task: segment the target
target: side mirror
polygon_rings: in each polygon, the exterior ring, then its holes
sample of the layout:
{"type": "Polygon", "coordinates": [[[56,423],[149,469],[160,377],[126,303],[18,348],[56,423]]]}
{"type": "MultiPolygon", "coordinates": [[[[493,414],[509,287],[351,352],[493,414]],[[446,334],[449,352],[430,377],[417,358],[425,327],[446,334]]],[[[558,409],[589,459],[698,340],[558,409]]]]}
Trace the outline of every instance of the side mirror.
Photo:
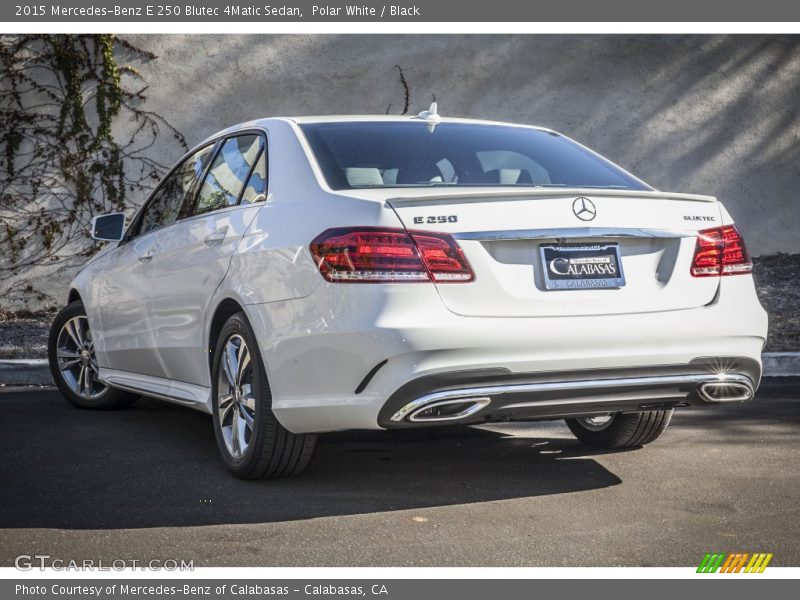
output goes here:
{"type": "Polygon", "coordinates": [[[97,216],[92,219],[91,226],[91,237],[96,240],[103,241],[118,241],[122,240],[125,230],[125,217],[124,213],[111,213],[103,215],[97,216]]]}

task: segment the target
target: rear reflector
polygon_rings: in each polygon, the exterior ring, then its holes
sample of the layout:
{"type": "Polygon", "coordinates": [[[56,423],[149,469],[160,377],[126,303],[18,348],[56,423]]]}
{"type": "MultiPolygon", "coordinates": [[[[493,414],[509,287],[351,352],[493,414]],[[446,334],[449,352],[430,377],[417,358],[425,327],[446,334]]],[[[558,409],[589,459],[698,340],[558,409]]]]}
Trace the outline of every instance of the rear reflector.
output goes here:
{"type": "Polygon", "coordinates": [[[743,274],[752,272],[752,265],[742,237],[734,225],[727,225],[721,227],[699,231],[691,270],[691,274],[696,277],[743,274]]]}
{"type": "Polygon", "coordinates": [[[347,283],[425,282],[460,283],[473,281],[473,273],[461,249],[449,234],[389,228],[363,227],[332,228],[319,235],[310,245],[310,250],[322,275],[327,281],[347,283]]]}

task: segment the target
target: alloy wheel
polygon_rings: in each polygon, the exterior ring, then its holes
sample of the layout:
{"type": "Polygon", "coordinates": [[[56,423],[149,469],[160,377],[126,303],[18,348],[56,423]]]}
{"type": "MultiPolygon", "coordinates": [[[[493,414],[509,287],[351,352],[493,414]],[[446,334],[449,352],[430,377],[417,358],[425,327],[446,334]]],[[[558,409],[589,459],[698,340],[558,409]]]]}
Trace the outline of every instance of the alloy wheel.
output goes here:
{"type": "Polygon", "coordinates": [[[238,459],[246,453],[252,437],[255,418],[256,404],[253,388],[253,369],[250,352],[242,335],[233,334],[226,341],[223,347],[217,390],[217,407],[222,436],[228,451],[233,458],[238,459]]]}
{"type": "Polygon", "coordinates": [[[66,321],[59,332],[56,353],[57,366],[63,380],[72,392],[85,399],[96,399],[106,391],[107,387],[98,381],[99,369],[97,364],[92,336],[87,317],[82,314],[66,321]]]}
{"type": "Polygon", "coordinates": [[[601,431],[607,428],[614,421],[614,414],[609,414],[605,415],[581,418],[577,419],[582,426],[591,431],[601,431]]]}

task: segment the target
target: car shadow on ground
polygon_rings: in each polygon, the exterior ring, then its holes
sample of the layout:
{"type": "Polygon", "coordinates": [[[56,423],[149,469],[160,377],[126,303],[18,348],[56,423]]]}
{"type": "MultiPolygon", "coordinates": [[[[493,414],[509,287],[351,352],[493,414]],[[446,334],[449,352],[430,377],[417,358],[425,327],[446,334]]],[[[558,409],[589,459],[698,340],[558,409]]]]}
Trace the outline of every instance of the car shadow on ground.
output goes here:
{"type": "Polygon", "coordinates": [[[226,471],[217,454],[209,417],[181,407],[145,400],[122,412],[83,411],[69,406],[56,392],[48,391],[0,393],[0,404],[7,430],[0,440],[0,528],[106,529],[260,523],[421,508],[586,491],[620,484],[620,479],[590,457],[593,452],[568,439],[515,437],[475,428],[456,427],[397,432],[347,432],[322,436],[309,471],[294,479],[247,482],[236,479],[226,471]]]}

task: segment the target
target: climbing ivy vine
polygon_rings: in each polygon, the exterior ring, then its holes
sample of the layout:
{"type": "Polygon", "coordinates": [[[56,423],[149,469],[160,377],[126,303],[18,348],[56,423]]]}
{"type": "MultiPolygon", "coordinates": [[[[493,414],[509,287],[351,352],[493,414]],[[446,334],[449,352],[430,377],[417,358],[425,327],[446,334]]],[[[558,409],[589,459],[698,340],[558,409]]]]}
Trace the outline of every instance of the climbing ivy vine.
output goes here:
{"type": "Polygon", "coordinates": [[[0,306],[56,303],[64,299],[50,299],[36,283],[73,271],[99,249],[88,234],[91,217],[108,211],[131,212],[165,171],[165,166],[150,158],[150,149],[165,136],[185,150],[185,138],[162,116],[145,108],[147,87],[136,65],[156,59],[155,55],[113,35],[0,35],[0,296],[0,306]]]}

